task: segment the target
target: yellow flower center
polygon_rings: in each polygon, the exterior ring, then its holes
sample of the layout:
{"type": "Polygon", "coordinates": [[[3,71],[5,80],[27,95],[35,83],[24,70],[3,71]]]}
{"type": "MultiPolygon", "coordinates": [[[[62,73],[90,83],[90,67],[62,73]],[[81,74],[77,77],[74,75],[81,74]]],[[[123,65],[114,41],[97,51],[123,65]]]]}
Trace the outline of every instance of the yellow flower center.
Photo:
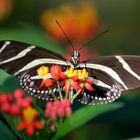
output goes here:
{"type": "Polygon", "coordinates": [[[25,108],[23,111],[23,116],[25,119],[27,123],[29,123],[33,121],[34,121],[35,117],[38,115],[38,111],[32,107],[27,107],[29,108],[25,108]]]}
{"type": "Polygon", "coordinates": [[[41,76],[43,76],[49,73],[49,68],[46,66],[42,66],[38,69],[37,70],[37,74],[41,76]]]}
{"type": "Polygon", "coordinates": [[[79,81],[80,80],[84,80],[88,77],[88,73],[85,68],[84,68],[80,70],[79,69],[77,70],[73,69],[75,68],[70,67],[67,71],[66,69],[66,74],[68,78],[72,78],[74,76],[78,76],[79,81]]]}

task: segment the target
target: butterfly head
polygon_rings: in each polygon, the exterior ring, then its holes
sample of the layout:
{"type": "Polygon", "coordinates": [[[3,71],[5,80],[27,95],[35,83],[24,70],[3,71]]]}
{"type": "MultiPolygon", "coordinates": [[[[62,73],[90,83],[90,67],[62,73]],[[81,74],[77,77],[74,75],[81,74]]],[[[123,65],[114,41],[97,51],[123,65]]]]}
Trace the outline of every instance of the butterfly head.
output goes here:
{"type": "Polygon", "coordinates": [[[76,67],[78,65],[80,57],[80,53],[78,51],[74,50],[71,54],[72,58],[71,59],[71,63],[76,67]]]}

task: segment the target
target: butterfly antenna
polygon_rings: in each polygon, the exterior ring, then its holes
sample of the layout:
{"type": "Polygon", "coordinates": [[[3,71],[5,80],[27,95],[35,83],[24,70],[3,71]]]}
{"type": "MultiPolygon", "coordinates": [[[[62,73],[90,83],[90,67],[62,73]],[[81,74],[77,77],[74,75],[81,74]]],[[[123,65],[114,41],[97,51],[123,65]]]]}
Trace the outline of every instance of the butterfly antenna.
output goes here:
{"type": "Polygon", "coordinates": [[[61,26],[57,20],[56,21],[56,22],[64,34],[66,38],[71,46],[73,50],[75,50],[73,45],[69,38],[61,26]]]}
{"type": "Polygon", "coordinates": [[[80,48],[78,49],[80,50],[87,46],[89,44],[93,41],[95,40],[109,31],[109,29],[106,30],[98,34],[92,39],[87,42],[80,48]]]}

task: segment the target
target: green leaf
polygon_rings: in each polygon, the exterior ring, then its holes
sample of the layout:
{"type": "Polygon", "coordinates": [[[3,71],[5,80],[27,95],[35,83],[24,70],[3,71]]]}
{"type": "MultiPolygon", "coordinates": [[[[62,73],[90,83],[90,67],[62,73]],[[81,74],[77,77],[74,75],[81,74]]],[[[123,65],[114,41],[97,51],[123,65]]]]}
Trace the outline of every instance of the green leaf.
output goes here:
{"type": "Polygon", "coordinates": [[[122,107],[123,105],[119,103],[115,104],[109,104],[103,105],[91,106],[87,106],[81,109],[80,109],[74,113],[64,121],[64,123],[59,126],[57,130],[56,134],[53,138],[53,140],[59,139],[60,138],[64,136],[69,133],[69,132],[86,123],[92,119],[103,113],[117,109],[122,107]]]}
{"type": "Polygon", "coordinates": [[[127,140],[140,140],[140,137],[135,137],[137,138],[131,138],[127,140]]]}
{"type": "Polygon", "coordinates": [[[2,85],[5,81],[6,79],[10,77],[7,73],[0,69],[0,85],[2,85]]]}
{"type": "Polygon", "coordinates": [[[5,140],[18,140],[22,139],[22,138],[19,133],[14,129],[16,128],[14,128],[10,125],[8,121],[2,113],[1,111],[0,113],[0,139],[5,140]]]}

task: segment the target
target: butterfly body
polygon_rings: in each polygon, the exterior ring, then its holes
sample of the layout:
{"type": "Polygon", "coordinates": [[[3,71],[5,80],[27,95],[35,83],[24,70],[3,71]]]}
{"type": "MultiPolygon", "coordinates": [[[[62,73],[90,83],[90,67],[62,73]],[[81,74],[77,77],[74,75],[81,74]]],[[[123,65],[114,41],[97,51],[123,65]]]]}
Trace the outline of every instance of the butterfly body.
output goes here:
{"type": "MultiPolygon", "coordinates": [[[[29,44],[16,41],[0,41],[0,69],[4,70],[10,74],[15,76],[19,78],[20,83],[24,90],[36,97],[40,99],[47,100],[53,100],[55,99],[51,94],[50,90],[44,88],[40,89],[38,88],[41,81],[44,77],[38,76],[36,70],[43,65],[50,67],[56,64],[61,66],[63,71],[71,67],[75,69],[81,69],[85,68],[89,74],[87,78],[94,78],[94,82],[92,85],[96,91],[92,91],[84,90],[77,98],[81,103],[90,104],[101,104],[111,102],[120,97],[123,91],[140,87],[140,56],[132,55],[105,56],[99,57],[92,59],[87,60],[83,62],[80,62],[80,53],[75,50],[72,52],[72,56],[70,61],[67,60],[62,56],[52,51],[29,44]]],[[[53,92],[57,93],[58,89],[56,85],[53,86],[53,92]]],[[[46,78],[52,78],[49,73],[46,78]]],[[[62,92],[64,90],[62,86],[61,88],[62,92]]]]}

